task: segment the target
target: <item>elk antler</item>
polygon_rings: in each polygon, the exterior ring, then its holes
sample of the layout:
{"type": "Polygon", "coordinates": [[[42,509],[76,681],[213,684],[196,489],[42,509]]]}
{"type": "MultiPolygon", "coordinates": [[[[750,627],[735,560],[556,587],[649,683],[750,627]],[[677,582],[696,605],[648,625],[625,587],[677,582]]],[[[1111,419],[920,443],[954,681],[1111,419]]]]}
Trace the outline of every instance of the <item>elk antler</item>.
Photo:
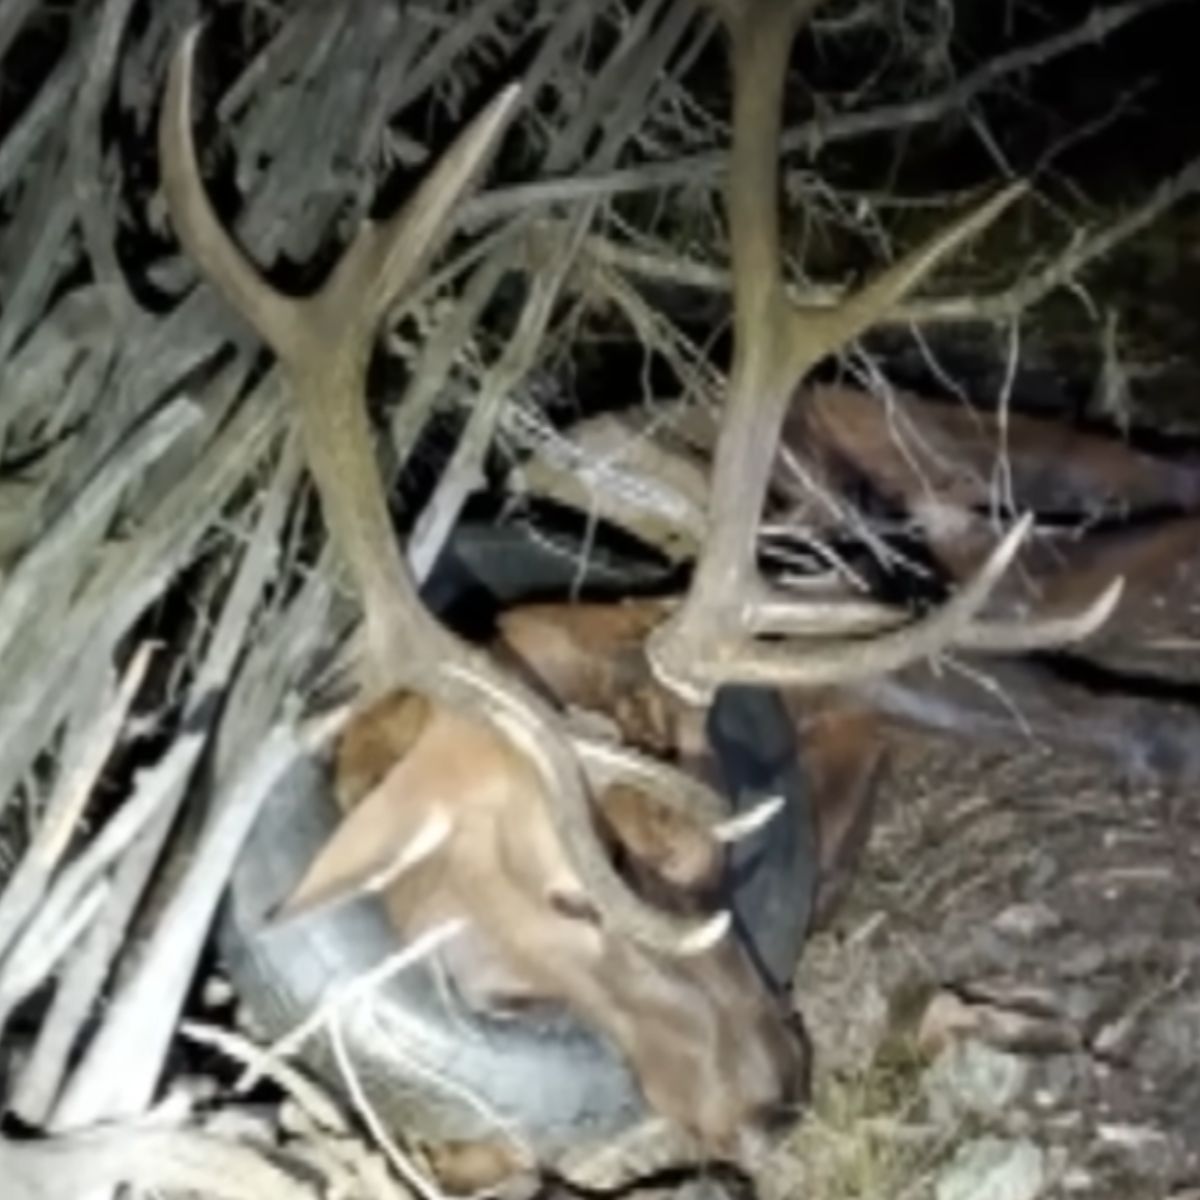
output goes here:
{"type": "Polygon", "coordinates": [[[1028,514],[1017,522],[972,579],[947,604],[926,617],[897,627],[890,617],[878,621],[875,637],[846,636],[857,622],[837,612],[814,612],[805,599],[774,594],[757,572],[754,554],[757,529],[784,415],[800,381],[813,366],[860,335],[923,280],[943,259],[985,228],[1023,191],[1020,185],[1009,186],[907,255],[832,310],[799,309],[785,295],[779,228],[777,162],[784,83],[794,36],[820,0],[712,0],[732,39],[733,139],[727,202],[733,273],[734,357],[712,472],[709,527],[684,604],[648,638],[647,651],[658,678],[681,695],[700,702],[725,682],[810,686],[847,682],[889,672],[952,644],[1019,649],[1082,639],[1104,622],[1119,600],[1122,580],[1115,580],[1082,613],[1054,624],[988,627],[974,620],[1032,526],[1028,514]],[[824,640],[757,641],[756,635],[824,631],[824,640]]]}
{"type": "MultiPolygon", "coordinates": [[[[267,284],[218,222],[200,176],[192,139],[191,84],[198,27],[185,35],[171,65],[159,130],[163,187],[177,236],[199,268],[274,350],[287,374],[326,522],[349,567],[363,604],[367,639],[367,685],[373,695],[409,690],[500,731],[535,767],[551,805],[555,830],[590,900],[608,922],[648,946],[671,953],[692,953],[710,946],[729,926],[727,912],[701,920],[683,918],[645,904],[621,879],[602,846],[593,823],[585,757],[575,755],[569,735],[554,709],[524,684],[439,623],[424,607],[409,569],[396,544],[374,455],[365,405],[366,372],[379,321],[445,239],[450,211],[478,176],[516,109],[519,86],[508,86],[471,122],[398,214],[380,223],[365,221],[320,290],[304,298],[285,297],[267,284]]],[[[651,787],[667,768],[633,772],[635,786],[651,787]]]]}

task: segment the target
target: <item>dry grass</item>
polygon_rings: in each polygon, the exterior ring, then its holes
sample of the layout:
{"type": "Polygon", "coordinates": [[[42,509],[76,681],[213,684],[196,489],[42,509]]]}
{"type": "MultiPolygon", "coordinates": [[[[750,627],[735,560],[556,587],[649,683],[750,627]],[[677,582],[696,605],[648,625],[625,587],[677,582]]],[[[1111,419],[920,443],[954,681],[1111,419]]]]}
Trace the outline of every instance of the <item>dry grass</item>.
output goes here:
{"type": "Polygon", "coordinates": [[[919,1195],[919,1187],[929,1178],[933,1161],[930,1144],[938,1141],[937,1133],[916,1123],[918,1086],[923,1065],[906,1039],[897,1038],[881,1047],[879,1060],[864,1071],[850,1076],[820,1074],[815,1087],[813,1108],[780,1153],[779,1170],[790,1179],[789,1193],[819,1196],[824,1200],[874,1200],[878,1197],[898,1198],[919,1195]]]}

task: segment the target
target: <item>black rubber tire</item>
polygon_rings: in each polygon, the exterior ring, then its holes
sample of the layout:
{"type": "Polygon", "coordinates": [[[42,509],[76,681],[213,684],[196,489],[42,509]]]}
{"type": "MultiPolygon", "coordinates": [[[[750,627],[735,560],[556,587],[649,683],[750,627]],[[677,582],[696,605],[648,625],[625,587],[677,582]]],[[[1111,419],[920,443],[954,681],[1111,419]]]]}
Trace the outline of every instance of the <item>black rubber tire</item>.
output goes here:
{"type": "MultiPolygon", "coordinates": [[[[638,1118],[642,1108],[635,1082],[619,1057],[606,1043],[566,1016],[535,1025],[528,1020],[489,1020],[454,1004],[453,994],[425,963],[415,963],[375,991],[374,1006],[381,1028],[348,1021],[344,1036],[356,1070],[374,1105],[390,1126],[433,1140],[467,1139],[494,1135],[496,1119],[519,1130],[547,1158],[577,1141],[610,1136],[638,1118]],[[472,1095],[484,1099],[491,1112],[481,1113],[463,1099],[472,1095]],[[444,1096],[432,1082],[439,1080],[448,1088],[444,1096]]],[[[299,763],[269,799],[234,872],[221,945],[232,981],[263,1031],[274,1038],[288,1032],[334,992],[396,954],[400,946],[379,903],[363,900],[282,928],[258,931],[263,914],[289,892],[338,819],[321,763],[299,763]]],[[[315,1069],[332,1082],[340,1078],[324,1034],[305,1055],[315,1069]]]]}

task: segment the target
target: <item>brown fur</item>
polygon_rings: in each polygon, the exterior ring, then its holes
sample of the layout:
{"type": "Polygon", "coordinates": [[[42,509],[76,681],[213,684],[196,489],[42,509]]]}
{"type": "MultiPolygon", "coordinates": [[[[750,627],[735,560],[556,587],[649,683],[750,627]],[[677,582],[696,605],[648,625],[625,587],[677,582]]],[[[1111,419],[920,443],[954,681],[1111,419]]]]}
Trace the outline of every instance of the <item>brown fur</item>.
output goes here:
{"type": "MultiPolygon", "coordinates": [[[[664,958],[608,931],[597,920],[545,816],[539,779],[526,759],[492,728],[433,705],[412,744],[413,714],[406,695],[368,709],[369,737],[350,731],[347,740],[367,761],[341,754],[358,779],[383,774],[381,782],[349,812],[305,879],[377,870],[381,846],[394,851],[409,844],[431,812],[446,811],[455,823],[450,840],[432,858],[390,887],[384,897],[392,922],[409,938],[454,915],[469,918],[469,932],[449,945],[444,961],[469,999],[484,1006],[538,998],[565,1000],[576,1013],[612,1038],[632,1063],[650,1105],[696,1135],[713,1152],[736,1152],[743,1131],[777,1115],[780,1102],[798,1104],[806,1087],[807,1065],[799,1042],[736,940],[727,937],[704,953],[681,959],[664,958]],[[394,721],[394,744],[408,747],[389,767],[389,721],[394,721]]],[[[640,796],[610,788],[605,813],[628,849],[643,851],[642,868],[687,882],[710,871],[693,830],[689,852],[680,854],[679,817],[654,811],[640,796]]],[[[676,888],[676,903],[688,910],[688,893],[676,888]]]]}

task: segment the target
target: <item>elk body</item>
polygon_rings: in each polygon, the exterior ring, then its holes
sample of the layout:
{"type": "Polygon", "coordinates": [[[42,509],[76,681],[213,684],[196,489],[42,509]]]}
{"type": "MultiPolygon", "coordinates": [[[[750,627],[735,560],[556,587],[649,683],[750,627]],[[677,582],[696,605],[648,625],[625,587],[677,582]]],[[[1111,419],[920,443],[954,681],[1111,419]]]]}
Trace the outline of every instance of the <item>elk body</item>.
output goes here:
{"type": "MultiPolygon", "coordinates": [[[[395,217],[364,223],[319,291],[300,300],[268,286],[219,225],[199,175],[191,136],[192,31],[172,64],[160,126],[163,183],[175,231],[198,267],[275,352],[285,373],[325,520],[361,600],[366,635],[360,708],[342,744],[347,816],[285,907],[292,916],[386,886],[392,919],[410,934],[453,912],[470,919],[455,974],[489,981],[484,991],[561,1001],[622,1048],[649,1106],[689,1133],[706,1154],[744,1158],[802,1099],[805,1048],[784,1004],[728,933],[728,913],[645,895],[614,866],[612,832],[638,829],[629,805],[688,811],[704,830],[724,815],[712,790],[677,766],[578,731],[555,700],[518,670],[456,636],[425,609],[393,535],[366,414],[364,382],[378,324],[436,253],[457,202],[477,178],[520,102],[519,88],[508,87],[472,121],[395,217]]],[[[734,89],[733,139],[728,206],[734,281],[734,361],[714,456],[708,533],[687,595],[644,636],[645,660],[662,690],[688,706],[703,707],[723,684],[817,687],[871,679],[953,645],[1022,648],[1079,639],[1104,622],[1120,590],[1110,585],[1078,615],[1041,624],[989,626],[977,616],[1029,529],[1029,518],[1018,520],[946,604],[916,621],[894,611],[864,622],[861,606],[819,605],[775,590],[756,573],[753,550],[772,457],[790,396],[810,368],[857,337],[959,245],[989,224],[1017,194],[1009,188],[910,254],[833,310],[799,311],[784,296],[775,164],[784,81],[794,35],[815,4],[726,0],[714,5],[730,34],[734,89]]]]}
{"type": "MultiPolygon", "coordinates": [[[[787,696],[800,722],[805,753],[827,759],[833,752],[826,730],[846,724],[850,710],[869,720],[874,733],[859,740],[866,747],[894,732],[924,728],[992,742],[1037,743],[1102,755],[1119,771],[1183,784],[1200,778],[1200,736],[1184,690],[1197,679],[1192,657],[1178,651],[1192,644],[1200,625],[1200,464],[1185,448],[1136,449],[1117,438],[1013,411],[1001,433],[999,417],[901,392],[884,399],[852,386],[812,383],[792,397],[780,449],[803,459],[808,483],[801,489],[784,456],[778,458],[771,480],[772,501],[789,524],[832,537],[835,507],[813,499],[813,488],[842,503],[880,513],[925,552],[927,576],[947,588],[968,580],[986,556],[995,522],[997,454],[1004,444],[1010,504],[1043,514],[1047,522],[991,596],[994,610],[1016,620],[1031,612],[1040,624],[1069,612],[1115,577],[1127,580],[1120,605],[1098,633],[1072,654],[994,656],[979,673],[938,669],[922,663],[835,689],[787,696]]],[[[544,657],[586,656],[614,618],[591,615],[586,639],[571,632],[581,619],[547,605],[531,627],[556,629],[544,657]]],[[[681,476],[710,451],[717,432],[706,412],[680,414],[677,444],[656,446],[681,476]]],[[[608,704],[617,704],[612,669],[576,665],[559,673],[608,688],[608,704]]],[[[649,610],[639,619],[626,604],[625,625],[656,622],[649,610]]],[[[591,439],[590,420],[572,432],[582,443],[591,439]]],[[[513,612],[507,620],[517,629],[529,619],[513,612]]],[[[678,541],[688,532],[681,526],[668,531],[678,541]]]]}

